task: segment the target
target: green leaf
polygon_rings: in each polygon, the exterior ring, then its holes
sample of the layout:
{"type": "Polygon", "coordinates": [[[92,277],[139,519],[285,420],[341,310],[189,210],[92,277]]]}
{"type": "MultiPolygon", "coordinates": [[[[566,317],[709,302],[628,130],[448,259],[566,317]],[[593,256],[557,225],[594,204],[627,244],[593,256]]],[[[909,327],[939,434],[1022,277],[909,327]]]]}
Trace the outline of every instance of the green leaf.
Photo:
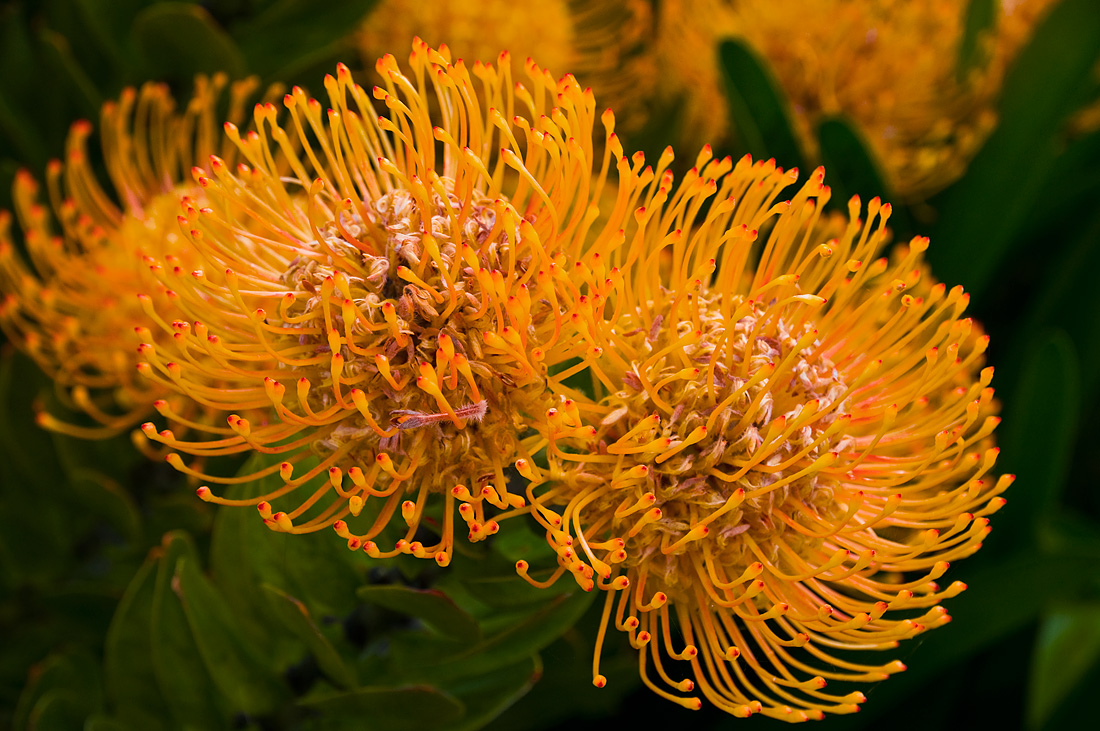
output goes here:
{"type": "Polygon", "coordinates": [[[476,642],[480,637],[480,629],[476,620],[457,605],[442,592],[437,590],[422,590],[396,585],[364,586],[357,591],[357,595],[365,601],[421,619],[426,623],[445,636],[466,642],[476,642]]]}
{"type": "Polygon", "coordinates": [[[39,40],[45,62],[52,71],[51,76],[59,87],[71,98],[77,102],[76,106],[82,116],[88,119],[97,119],[103,99],[95,85],[73,55],[68,40],[64,36],[49,29],[40,29],[39,40]]]}
{"type": "Polygon", "coordinates": [[[1021,377],[1005,409],[1005,420],[1000,440],[1005,456],[1000,468],[1017,475],[1017,485],[1026,485],[1027,495],[1015,500],[1010,490],[1008,497],[1009,503],[994,520],[995,532],[991,542],[1003,535],[1012,539],[1003,544],[1004,548],[1018,549],[1025,539],[1035,545],[1043,522],[1049,519],[1057,507],[1069,469],[1081,407],[1079,367],[1073,344],[1063,331],[1044,334],[1030,341],[1024,351],[1024,365],[1021,377]]]}
{"type": "Polygon", "coordinates": [[[26,727],[35,731],[67,731],[80,727],[88,712],[70,692],[62,688],[57,688],[45,693],[37,700],[28,717],[26,727]]]}
{"type": "Polygon", "coordinates": [[[743,148],[756,159],[763,160],[774,158],[782,168],[804,168],[801,148],[793,130],[788,103],[779,85],[764,61],[746,44],[738,40],[726,40],[719,47],[721,68],[726,84],[727,100],[735,135],[743,148]]]}
{"type": "Polygon", "coordinates": [[[321,670],[337,685],[344,688],[353,688],[356,684],[355,673],[342,659],[331,643],[321,632],[312,618],[307,608],[302,602],[273,586],[267,584],[263,586],[272,609],[279,617],[286,628],[305,643],[321,670]]]}
{"type": "MultiPolygon", "coordinates": [[[[273,532],[265,526],[254,508],[217,506],[211,543],[211,575],[236,611],[269,611],[269,604],[258,592],[261,584],[268,583],[290,595],[301,598],[313,613],[319,615],[343,615],[351,611],[356,603],[355,590],[363,584],[362,574],[370,564],[363,554],[349,551],[345,542],[330,530],[298,535],[273,532]]],[[[273,492],[285,485],[277,473],[249,483],[230,487],[224,494],[232,499],[244,499],[273,492]]],[[[241,468],[239,475],[252,474],[279,460],[273,456],[254,455],[241,468]]],[[[298,488],[304,495],[321,486],[325,477],[298,488]]],[[[298,469],[306,470],[313,464],[303,463],[298,469]]]]}
{"type": "MultiPolygon", "coordinates": [[[[1018,340],[1004,364],[1006,371],[1023,359],[1031,345],[1032,334],[1052,326],[1064,330],[1076,346],[1080,366],[1082,403],[1094,403],[1100,392],[1100,299],[1094,294],[1094,274],[1100,266],[1100,248],[1095,243],[1100,240],[1100,211],[1094,211],[1092,217],[1079,215],[1090,208],[1084,198],[1080,198],[1075,209],[1066,212],[1059,228],[1062,239],[1068,242],[1061,255],[1050,261],[1040,285],[1038,293],[1029,300],[1029,308],[1022,326],[1012,328],[1018,340]]],[[[1096,167],[1085,193],[1091,186],[1095,195],[1100,196],[1100,132],[1091,136],[1096,167]]],[[[1039,230],[1031,239],[1039,246],[1048,235],[1039,230]]],[[[1072,175],[1082,186],[1086,182],[1081,175],[1072,175]]]]}
{"type": "Polygon", "coordinates": [[[420,731],[442,727],[460,717],[464,710],[462,703],[449,694],[428,686],[406,686],[393,688],[377,687],[367,687],[344,693],[320,695],[300,700],[299,705],[333,717],[350,717],[358,719],[369,719],[370,731],[420,731]]]}
{"type": "MultiPolygon", "coordinates": [[[[513,570],[510,574],[481,576],[472,576],[463,580],[462,587],[472,596],[493,609],[510,609],[544,603],[555,596],[569,592],[569,586],[564,582],[548,589],[540,589],[519,578],[513,570]]],[[[544,572],[531,572],[531,576],[537,580],[546,580],[553,570],[544,572]]]]}
{"type": "Polygon", "coordinates": [[[133,499],[119,484],[110,478],[92,469],[80,469],[72,473],[71,477],[74,496],[82,508],[94,515],[102,517],[125,538],[128,543],[135,545],[141,541],[141,518],[138,508],[133,499]]]}
{"type": "Polygon", "coordinates": [[[185,533],[173,532],[165,536],[162,555],[158,564],[151,614],[151,653],[154,675],[171,713],[178,725],[199,728],[219,728],[223,726],[225,714],[216,702],[217,692],[211,680],[192,634],[186,614],[175,591],[177,563],[182,560],[197,562],[197,555],[192,541],[185,533]]]}
{"type": "Polygon", "coordinates": [[[503,667],[493,672],[471,677],[448,687],[465,705],[466,713],[460,721],[446,727],[446,731],[475,731],[484,727],[530,691],[542,674],[542,663],[537,654],[533,655],[515,664],[503,667]]]}
{"type": "Polygon", "coordinates": [[[965,177],[945,192],[939,201],[940,217],[928,258],[943,281],[961,282],[979,301],[995,281],[997,270],[1023,243],[1016,237],[1041,192],[1061,147],[1063,126],[1071,113],[1084,101],[1082,91],[1091,87],[1095,65],[1100,57],[1100,5],[1093,0],[1065,0],[1055,5],[1034,33],[1031,43],[1023,49],[1006,77],[1001,98],[999,125],[971,164],[965,177]]]}
{"type": "Polygon", "coordinates": [[[573,594],[557,597],[536,611],[523,614],[520,621],[510,622],[504,629],[459,653],[442,660],[438,660],[429,666],[416,668],[416,672],[426,677],[442,681],[483,674],[507,665],[519,662],[552,642],[574,625],[592,601],[593,594],[577,591],[573,594]]]}
{"type": "Polygon", "coordinates": [[[29,70],[36,67],[37,61],[25,9],[16,3],[7,3],[0,7],[0,130],[4,134],[0,137],[16,152],[21,160],[35,168],[43,166],[48,158],[42,129],[36,126],[35,113],[40,112],[41,105],[33,104],[39,96],[39,83],[29,70]]]}
{"type": "Polygon", "coordinates": [[[956,72],[957,81],[964,83],[972,70],[982,67],[988,60],[988,54],[983,53],[980,41],[995,30],[999,3],[995,0],[969,0],[966,9],[963,34],[959,44],[956,72]]]}
{"type": "MultiPolygon", "coordinates": [[[[870,147],[857,127],[846,118],[837,116],[826,118],[819,124],[817,131],[822,163],[827,171],[826,181],[833,189],[833,200],[844,206],[853,195],[858,195],[865,202],[876,196],[884,202],[897,202],[896,198],[876,162],[870,147]]],[[[890,224],[900,238],[908,239],[912,235],[913,227],[904,208],[894,203],[890,224]]]]}
{"type": "Polygon", "coordinates": [[[1052,611],[1044,617],[1037,639],[1034,658],[1031,664],[1027,702],[1027,722],[1034,729],[1042,726],[1100,658],[1100,604],[1080,604],[1063,607],[1052,611]]]}
{"type": "Polygon", "coordinates": [[[211,74],[220,71],[228,73],[231,78],[239,78],[247,72],[244,58],[232,39],[201,6],[185,2],[163,2],[142,10],[134,20],[131,30],[131,41],[145,65],[145,71],[152,76],[188,82],[196,73],[211,74]]]}
{"type": "Polygon", "coordinates": [[[260,714],[272,711],[287,691],[274,676],[265,662],[254,652],[256,647],[243,641],[243,633],[237,626],[243,618],[234,616],[221,597],[199,569],[196,560],[185,557],[177,561],[176,572],[177,592],[193,636],[211,677],[235,710],[251,714],[260,714]]]}
{"type": "Polygon", "coordinates": [[[79,651],[54,654],[36,666],[32,671],[30,680],[19,699],[12,721],[12,727],[50,730],[54,729],[63,730],[73,727],[73,722],[99,710],[103,702],[97,663],[90,655],[79,651]]]}
{"type": "MultiPolygon", "coordinates": [[[[297,81],[297,75],[327,57],[338,47],[344,50],[345,57],[355,49],[344,47],[350,33],[358,26],[373,8],[377,0],[354,3],[329,3],[319,4],[310,0],[281,0],[257,16],[234,26],[233,33],[253,67],[266,81],[297,81]]],[[[319,77],[311,83],[320,83],[319,77]]],[[[334,67],[327,70],[334,73],[334,67]]]]}
{"type": "Polygon", "coordinates": [[[105,685],[108,697],[119,719],[135,728],[157,729],[162,727],[160,720],[167,716],[167,708],[156,679],[151,646],[151,635],[158,560],[150,558],[138,570],[120,601],[107,633],[104,654],[105,685]]]}
{"type": "Polygon", "coordinates": [[[46,583],[63,570],[75,537],[65,514],[65,504],[56,498],[57,486],[66,484],[65,474],[59,467],[50,435],[35,424],[32,405],[40,386],[46,379],[29,359],[21,355],[0,358],[0,410],[5,416],[0,422],[0,514],[5,515],[5,528],[0,533],[0,560],[5,570],[0,577],[0,585],[10,583],[14,586],[24,583],[39,585],[46,583]]]}
{"type": "Polygon", "coordinates": [[[121,70],[128,66],[136,66],[135,60],[127,57],[124,41],[130,30],[134,19],[140,11],[157,2],[157,0],[111,0],[107,2],[100,0],[72,0],[73,14],[78,20],[86,35],[93,40],[98,50],[109,59],[115,69],[121,70]]]}
{"type": "Polygon", "coordinates": [[[116,719],[98,715],[90,717],[85,721],[82,731],[130,731],[135,728],[159,728],[159,725],[149,726],[130,726],[116,719]]]}

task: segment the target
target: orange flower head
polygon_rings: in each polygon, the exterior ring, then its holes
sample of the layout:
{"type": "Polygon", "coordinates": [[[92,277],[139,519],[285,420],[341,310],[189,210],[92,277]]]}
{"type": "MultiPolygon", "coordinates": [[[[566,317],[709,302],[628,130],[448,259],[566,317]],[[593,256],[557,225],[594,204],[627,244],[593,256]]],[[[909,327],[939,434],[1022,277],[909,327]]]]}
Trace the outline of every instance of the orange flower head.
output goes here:
{"type": "Polygon", "coordinates": [[[661,64],[671,72],[662,75],[662,95],[683,100],[685,134],[692,140],[715,142],[724,137],[729,125],[715,46],[725,38],[740,38],[762,57],[790,102],[795,129],[808,155],[817,156],[816,126],[827,116],[844,115],[852,120],[874,152],[896,194],[908,198],[923,198],[958,179],[996,124],[995,105],[1007,69],[1052,0],[1022,0],[1000,3],[995,26],[979,43],[980,64],[964,79],[958,78],[959,47],[963,37],[967,3],[957,0],[930,2],[834,0],[673,0],[663,5],[657,45],[661,64]],[[684,50],[699,48],[711,49],[704,54],[684,50]]]}
{"type": "Polygon", "coordinates": [[[666,173],[653,185],[621,247],[606,258],[624,274],[582,330],[603,352],[588,363],[603,397],[564,416],[546,418],[547,465],[533,480],[534,511],[559,559],[557,577],[569,572],[584,589],[607,591],[593,669],[594,683],[603,687],[599,650],[611,625],[626,633],[639,654],[641,677],[656,693],[691,709],[704,699],[737,717],[757,713],[792,721],[858,710],[863,694],[829,692],[828,681],[873,682],[905,668],[899,661],[860,663],[837,651],[893,649],[900,641],[950,621],[940,601],[964,590],[962,583],[938,584],[949,563],[978,550],[1012,477],[990,477],[995,459],[992,368],[981,368],[987,339],[969,319],[961,319],[968,298],[960,289],[923,281],[921,256],[929,241],[916,237],[891,260],[880,256],[891,206],[851,199],[846,220],[821,217],[829,192],[820,169],[786,200],[783,192],[798,176],[767,162],[712,160],[707,149],[677,188],[666,173]],[[587,433],[572,427],[571,417],[591,426],[587,433]]]}
{"type": "MultiPolygon", "coordinates": [[[[377,63],[386,85],[367,93],[344,66],[326,80],[330,110],[298,88],[285,97],[285,118],[270,104],[255,107],[255,132],[245,135],[226,127],[247,163],[231,169],[218,158],[194,174],[210,204],[201,208],[184,201],[183,229],[204,265],[198,271],[164,271],[179,298],[180,318],[160,325],[173,336],[169,345],[143,348],[145,375],[227,416],[227,428],[210,429],[211,441],[187,441],[147,424],[149,438],[197,456],[249,452],[286,455],[286,461],[227,483],[279,472],[286,486],[252,500],[227,500],[201,487],[202,498],[223,504],[256,505],[269,528],[297,534],[332,526],[350,545],[375,557],[406,553],[448,564],[458,517],[476,542],[499,529],[491,511],[521,509],[526,500],[510,490],[505,470],[517,459],[530,462],[540,436],[528,427],[546,412],[553,394],[566,394],[567,362],[585,351],[570,314],[577,275],[565,265],[585,242],[615,238],[626,223],[629,191],[623,187],[611,212],[600,213],[612,151],[621,156],[611,113],[602,116],[607,133],[602,165],[593,158],[595,98],[569,75],[558,81],[528,61],[523,84],[513,81],[507,53],[497,65],[452,63],[445,45],[437,51],[416,40],[406,74],[389,54],[377,63]],[[379,536],[397,512],[401,518],[398,540],[379,536]],[[298,488],[320,474],[328,479],[304,498],[298,488]],[[417,536],[418,527],[438,521],[437,537],[417,536]],[[249,409],[269,409],[264,420],[240,415],[249,409]],[[311,453],[320,459],[316,466],[294,471],[311,453]],[[439,516],[429,500],[443,494],[439,516]]],[[[219,480],[196,472],[173,455],[174,464],[206,480],[219,480]]]]}
{"type": "MultiPolygon", "coordinates": [[[[17,174],[13,195],[16,215],[30,263],[24,260],[12,236],[10,213],[0,210],[0,322],[9,338],[55,380],[68,403],[101,424],[101,428],[79,427],[42,412],[39,420],[48,427],[80,436],[103,436],[127,428],[150,413],[153,401],[164,392],[138,376],[134,368],[142,336],[133,330],[146,319],[138,292],[146,292],[165,309],[171,309],[172,294],[156,287],[146,262],[151,256],[177,266],[189,262],[186,244],[174,230],[178,194],[197,194],[198,187],[186,178],[191,166],[216,151],[215,107],[227,81],[220,77],[196,79],[195,95],[185,110],[178,112],[165,84],[146,84],[138,91],[126,89],[118,101],[105,103],[101,117],[103,156],[114,190],[104,190],[94,176],[86,146],[93,126],[85,120],[74,124],[69,134],[65,161],[51,161],[47,171],[49,197],[57,223],[39,200],[39,185],[26,170],[17,174]]],[[[244,98],[256,88],[254,80],[232,85],[231,114],[240,113],[244,98]]]]}

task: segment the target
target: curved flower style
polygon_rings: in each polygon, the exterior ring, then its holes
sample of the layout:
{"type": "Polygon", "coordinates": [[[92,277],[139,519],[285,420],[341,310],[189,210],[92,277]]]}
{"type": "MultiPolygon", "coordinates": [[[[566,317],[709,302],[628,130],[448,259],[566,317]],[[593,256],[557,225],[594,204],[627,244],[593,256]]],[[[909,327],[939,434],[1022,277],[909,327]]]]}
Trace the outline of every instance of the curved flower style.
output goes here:
{"type": "MultiPolygon", "coordinates": [[[[163,308],[170,308],[167,293],[154,289],[146,259],[188,260],[187,245],[172,231],[180,194],[198,194],[199,188],[185,177],[191,166],[217,150],[215,108],[227,81],[220,77],[197,79],[194,98],[180,114],[165,84],[145,84],[140,91],[126,89],[118,101],[104,104],[101,121],[104,159],[115,191],[101,189],[92,171],[86,144],[92,128],[85,120],[74,124],[68,138],[66,162],[51,161],[47,173],[50,198],[61,231],[55,234],[48,210],[38,201],[38,184],[26,170],[17,174],[13,195],[16,213],[30,259],[30,267],[23,261],[11,236],[11,214],[0,211],[0,322],[9,338],[54,379],[70,403],[102,424],[103,428],[78,427],[42,412],[39,419],[45,426],[81,436],[104,436],[131,426],[151,412],[153,399],[164,392],[136,374],[136,348],[141,339],[128,337],[145,316],[136,294],[148,288],[163,308]]],[[[230,115],[239,116],[245,99],[256,87],[255,80],[232,85],[230,115]]]]}
{"type": "Polygon", "coordinates": [[[595,685],[604,686],[598,659],[608,625],[626,632],[639,653],[641,677],[655,692],[691,709],[702,705],[694,690],[727,713],[799,720],[858,710],[862,693],[826,691],[826,681],[876,681],[905,668],[899,661],[854,663],[844,651],[885,649],[950,620],[940,601],[965,589],[960,582],[938,585],[950,562],[978,550],[1012,477],[990,478],[995,459],[992,368],[981,369],[987,338],[963,315],[968,295],[921,279],[921,256],[929,240],[915,237],[893,262],[880,257],[891,206],[850,200],[847,221],[820,218],[829,194],[820,169],[788,200],[776,202],[798,173],[776,168],[774,162],[711,160],[708,149],[675,191],[667,174],[635,217],[624,246],[606,259],[622,271],[616,288],[587,310],[583,332],[603,353],[589,365],[607,394],[596,404],[564,402],[547,416],[547,465],[519,464],[532,481],[531,500],[560,563],[550,582],[569,572],[583,588],[607,591],[593,669],[595,685]],[[678,681],[670,660],[692,677],[678,681]]]}
{"type": "MultiPolygon", "coordinates": [[[[525,67],[529,85],[513,83],[507,53],[498,65],[451,63],[445,47],[438,52],[417,40],[406,76],[389,54],[377,63],[387,88],[372,91],[387,109],[381,117],[344,65],[325,81],[332,109],[327,114],[299,88],[284,98],[290,118],[280,125],[274,105],[256,107],[256,131],[242,138],[233,126],[226,127],[248,163],[235,171],[214,157],[210,172],[195,172],[210,206],[184,206],[183,228],[205,266],[196,272],[158,266],[166,287],[177,293],[181,319],[160,321],[171,341],[142,345],[144,375],[228,416],[228,429],[209,429],[213,441],[186,441],[146,424],[148,437],[197,456],[255,452],[287,455],[285,462],[246,477],[208,480],[232,483],[279,472],[286,486],[252,500],[228,500],[201,487],[202,498],[225,505],[256,505],[269,528],[297,534],[332,526],[350,545],[376,557],[405,553],[449,563],[456,511],[475,542],[499,529],[488,510],[522,507],[524,497],[510,492],[505,471],[517,457],[530,459],[536,434],[522,432],[547,411],[553,393],[571,393],[563,384],[588,345],[573,335],[571,252],[589,240],[613,239],[626,224],[630,187],[618,188],[617,205],[596,224],[612,154],[622,157],[611,113],[605,113],[606,153],[596,176],[593,162],[594,96],[568,75],[559,82],[530,62],[525,67]],[[438,540],[418,535],[432,494],[445,494],[438,540]],[[388,551],[375,540],[398,511],[407,529],[388,551]],[[329,482],[303,499],[296,489],[322,473],[329,482]],[[242,410],[270,408],[268,421],[241,418],[242,410]],[[293,468],[313,451],[320,463],[296,474],[293,468]]],[[[173,454],[177,467],[198,475],[173,454]]]]}
{"type": "Polygon", "coordinates": [[[385,53],[403,52],[414,34],[432,45],[446,43],[454,58],[489,63],[495,61],[501,48],[507,48],[516,60],[532,59],[541,67],[559,75],[567,70],[583,84],[593,88],[603,104],[615,109],[627,123],[634,116],[627,113],[649,98],[657,78],[655,59],[647,47],[652,35],[652,10],[646,0],[591,0],[581,3],[558,0],[536,3],[518,3],[511,0],[484,0],[480,2],[421,2],[417,0],[381,0],[362,23],[357,39],[364,58],[371,62],[385,53]]]}
{"type": "Polygon", "coordinates": [[[683,97],[686,133],[691,141],[716,142],[729,128],[716,55],[685,52],[684,48],[713,48],[723,38],[740,37],[767,62],[791,104],[794,124],[808,155],[817,156],[816,127],[824,117],[841,114],[848,116],[863,133],[897,194],[907,198],[924,198],[956,180],[996,125],[995,106],[1005,72],[1051,0],[1024,0],[1003,3],[996,26],[983,45],[989,58],[962,81],[957,80],[958,49],[962,38],[967,3],[960,0],[916,3],[894,0],[873,3],[848,0],[673,0],[663,5],[657,49],[662,66],[671,70],[662,77],[665,97],[683,97]]]}

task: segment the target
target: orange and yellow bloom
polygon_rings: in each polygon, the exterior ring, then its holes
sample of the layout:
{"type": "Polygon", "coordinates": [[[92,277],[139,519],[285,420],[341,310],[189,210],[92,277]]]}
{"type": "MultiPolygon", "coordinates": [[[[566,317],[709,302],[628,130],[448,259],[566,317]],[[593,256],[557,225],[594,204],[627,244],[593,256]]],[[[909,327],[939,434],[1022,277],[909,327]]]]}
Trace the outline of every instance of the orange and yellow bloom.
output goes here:
{"type": "MultiPolygon", "coordinates": [[[[39,185],[27,171],[19,172],[14,187],[15,217],[20,226],[30,265],[21,256],[12,234],[10,213],[0,211],[0,322],[9,338],[55,380],[69,404],[102,424],[100,429],[68,424],[45,412],[39,416],[45,426],[84,436],[106,435],[131,426],[152,411],[152,401],[164,392],[136,374],[138,337],[133,330],[146,319],[138,292],[146,292],[165,308],[171,308],[172,294],[154,287],[156,280],[149,273],[148,258],[190,264],[189,248],[174,227],[179,195],[198,193],[198,187],[188,179],[191,166],[222,148],[214,109],[228,80],[198,78],[194,97],[185,110],[178,112],[165,84],[147,84],[138,91],[127,89],[118,101],[105,104],[101,117],[103,156],[115,190],[103,190],[93,173],[86,145],[92,126],[84,121],[72,125],[65,161],[52,161],[47,172],[49,196],[57,224],[39,198],[39,185]]],[[[256,82],[250,81],[232,85],[230,115],[239,115],[256,82]]]]}
{"type": "Polygon", "coordinates": [[[610,626],[627,633],[638,653],[641,677],[656,693],[692,709],[706,700],[738,717],[758,713],[793,721],[858,710],[862,692],[830,693],[829,681],[875,682],[905,668],[895,660],[852,661],[846,650],[884,650],[950,620],[940,601],[964,590],[962,583],[938,584],[951,562],[977,551],[1011,477],[994,478],[992,369],[981,367],[987,339],[963,314],[968,298],[961,290],[923,280],[920,261],[928,239],[914,238],[892,262],[882,256],[891,206],[850,200],[847,219],[822,216],[829,192],[820,169],[790,194],[798,174],[767,162],[712,160],[707,149],[678,187],[660,169],[620,247],[602,253],[603,263],[621,273],[614,286],[592,295],[582,332],[603,354],[589,363],[600,399],[558,408],[549,415],[545,466],[522,465],[531,479],[530,497],[560,566],[549,582],[569,572],[585,590],[607,591],[592,675],[601,688],[600,650],[610,626]]]}
{"type": "MultiPolygon", "coordinates": [[[[490,510],[521,508],[525,499],[510,489],[505,471],[516,458],[531,460],[538,433],[531,428],[565,386],[571,360],[584,355],[587,343],[574,336],[571,252],[582,241],[614,237],[625,224],[627,199],[597,221],[612,150],[622,153],[606,113],[603,163],[594,154],[595,98],[568,75],[559,81],[528,61],[522,84],[514,80],[506,53],[497,65],[452,63],[448,51],[416,41],[406,74],[389,54],[377,64],[386,86],[370,93],[353,82],[346,66],[326,79],[330,111],[299,88],[286,96],[283,122],[275,105],[257,105],[253,133],[227,128],[245,163],[232,169],[217,157],[195,175],[209,205],[184,202],[181,225],[203,266],[193,271],[158,265],[164,287],[178,293],[178,314],[159,318],[164,341],[143,343],[141,371],[162,388],[172,389],[226,418],[227,427],[208,428],[208,440],[189,441],[147,423],[148,438],[199,457],[252,452],[286,455],[285,460],[253,475],[220,480],[231,483],[278,472],[286,484],[275,493],[241,501],[227,500],[202,487],[201,496],[216,503],[254,504],[272,529],[298,533],[332,526],[350,545],[376,557],[405,553],[449,563],[458,519],[476,541],[499,529],[490,510]],[[390,524],[401,524],[402,537],[380,546],[382,531],[390,524]],[[304,498],[297,488],[320,474],[328,481],[304,498]],[[439,536],[417,537],[417,529],[437,521],[439,536]],[[297,473],[294,467],[313,453],[320,461],[297,473]],[[267,417],[248,417],[246,411],[267,409],[267,417]],[[380,117],[371,96],[385,106],[380,117]]],[[[172,455],[179,468],[202,476],[172,455]]]]}

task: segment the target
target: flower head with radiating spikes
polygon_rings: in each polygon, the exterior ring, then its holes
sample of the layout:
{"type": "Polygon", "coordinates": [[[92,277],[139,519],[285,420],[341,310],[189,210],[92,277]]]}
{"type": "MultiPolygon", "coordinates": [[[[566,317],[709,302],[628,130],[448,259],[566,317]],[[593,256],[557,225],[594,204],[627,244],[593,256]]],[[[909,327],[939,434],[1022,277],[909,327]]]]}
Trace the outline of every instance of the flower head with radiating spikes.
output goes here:
{"type": "Polygon", "coordinates": [[[227,500],[202,487],[199,495],[216,503],[256,505],[269,528],[303,533],[331,526],[355,548],[376,557],[405,553],[449,563],[455,522],[461,517],[474,541],[498,529],[488,510],[522,507],[525,499],[509,491],[505,470],[516,457],[530,460],[537,433],[524,431],[545,413],[555,393],[568,394],[566,361],[584,354],[587,344],[573,335],[570,260],[585,241],[614,238],[625,225],[629,189],[607,184],[609,160],[623,153],[606,112],[603,166],[593,160],[595,98],[569,75],[558,81],[528,61],[524,83],[514,83],[507,53],[497,65],[453,63],[445,46],[436,51],[416,40],[407,76],[389,54],[377,63],[386,86],[369,93],[353,82],[346,66],[326,79],[330,111],[297,88],[285,98],[286,117],[281,123],[275,105],[257,105],[253,134],[226,128],[248,163],[232,170],[219,159],[194,174],[210,203],[204,209],[185,204],[181,224],[205,264],[193,273],[162,269],[185,317],[160,325],[173,335],[170,346],[143,344],[145,375],[227,415],[228,426],[206,441],[189,442],[146,424],[148,437],[199,456],[254,451],[288,456],[261,474],[280,472],[286,487],[252,500],[227,500]],[[377,543],[396,512],[408,530],[390,546],[377,543]],[[597,205],[605,188],[617,189],[620,203],[601,213],[597,205]],[[320,474],[329,480],[305,497],[296,489],[320,474]],[[440,520],[439,536],[425,540],[416,529],[440,520]],[[245,409],[271,409],[264,422],[240,416],[245,409]],[[320,457],[316,467],[294,471],[310,453],[320,457]],[[380,117],[370,97],[386,107],[380,117]]]}
{"type": "MultiPolygon", "coordinates": [[[[138,91],[127,89],[118,101],[104,104],[101,119],[104,160],[115,190],[105,191],[96,180],[86,147],[93,126],[85,121],[74,124],[68,138],[66,162],[54,161],[48,167],[48,190],[59,228],[56,232],[48,210],[38,200],[38,184],[25,170],[16,176],[13,199],[31,266],[23,261],[12,238],[11,215],[0,210],[0,322],[9,338],[53,377],[70,404],[102,424],[103,428],[87,428],[65,423],[45,412],[39,416],[45,426],[83,436],[100,436],[129,427],[152,411],[152,401],[164,391],[136,375],[134,328],[146,318],[137,294],[144,291],[169,310],[171,295],[156,288],[146,260],[152,257],[168,262],[188,260],[187,245],[174,229],[179,195],[201,190],[188,178],[191,166],[219,150],[214,112],[227,80],[222,76],[196,79],[195,95],[184,112],[178,112],[166,85],[149,83],[138,91]]],[[[230,118],[236,118],[257,83],[252,80],[232,85],[230,118]]]]}
{"type": "Polygon", "coordinates": [[[979,40],[977,57],[981,60],[965,78],[959,79],[959,49],[963,39],[968,2],[957,0],[913,3],[907,0],[670,0],[662,5],[657,45],[659,62],[671,72],[662,75],[659,94],[678,101],[684,112],[685,135],[692,141],[717,143],[729,129],[717,52],[697,53],[698,48],[712,49],[724,38],[739,38],[761,56],[790,102],[795,130],[808,155],[817,156],[817,126],[826,116],[843,115],[852,120],[874,152],[896,194],[910,199],[928,196],[959,178],[996,124],[996,104],[1006,71],[1052,0],[1022,0],[998,3],[996,23],[979,40]]]}
{"type": "Polygon", "coordinates": [[[595,403],[562,402],[547,418],[547,463],[517,465],[531,480],[535,512],[560,560],[552,581],[568,572],[584,588],[607,591],[593,671],[597,687],[608,681],[599,670],[599,649],[611,624],[625,632],[638,651],[642,678],[656,693],[692,709],[706,700],[737,716],[760,713],[790,721],[856,711],[864,696],[857,691],[829,692],[828,681],[874,682],[905,668],[897,660],[855,662],[847,650],[882,650],[950,620],[940,601],[965,589],[961,583],[937,584],[950,562],[976,551],[1012,477],[990,477],[997,451],[989,438],[996,425],[990,368],[981,369],[987,340],[969,319],[960,319],[968,299],[961,289],[923,281],[921,256],[928,239],[915,238],[891,259],[881,257],[891,206],[850,200],[847,219],[821,216],[829,194],[820,169],[785,201],[780,198],[798,176],[766,162],[714,160],[706,149],[679,187],[662,171],[619,248],[603,257],[623,274],[578,329],[603,351],[587,363],[603,396],[595,403]]]}

